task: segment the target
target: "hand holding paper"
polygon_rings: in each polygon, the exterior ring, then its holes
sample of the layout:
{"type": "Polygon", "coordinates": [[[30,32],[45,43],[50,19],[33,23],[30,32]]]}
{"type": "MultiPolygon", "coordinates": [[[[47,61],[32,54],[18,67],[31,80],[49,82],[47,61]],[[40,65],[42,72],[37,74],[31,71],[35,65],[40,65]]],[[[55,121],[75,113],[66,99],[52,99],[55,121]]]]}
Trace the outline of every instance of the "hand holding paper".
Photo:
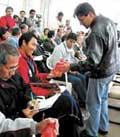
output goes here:
{"type": "Polygon", "coordinates": [[[68,70],[69,72],[70,64],[68,62],[63,59],[60,59],[56,64],[55,66],[51,72],[55,77],[61,77],[63,73],[67,72],[68,70]]]}

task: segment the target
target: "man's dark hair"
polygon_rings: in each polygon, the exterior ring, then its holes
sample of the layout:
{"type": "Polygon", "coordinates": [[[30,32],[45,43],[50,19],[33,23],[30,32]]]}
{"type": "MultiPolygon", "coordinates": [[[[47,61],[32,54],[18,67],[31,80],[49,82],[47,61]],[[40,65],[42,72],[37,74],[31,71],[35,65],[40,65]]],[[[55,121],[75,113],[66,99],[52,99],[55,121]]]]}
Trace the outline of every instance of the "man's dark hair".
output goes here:
{"type": "Polygon", "coordinates": [[[19,39],[19,47],[21,47],[24,40],[26,43],[30,43],[29,42],[33,37],[36,38],[35,35],[31,32],[25,32],[27,33],[23,33],[21,37],[19,39]]]}
{"type": "Polygon", "coordinates": [[[29,25],[26,24],[21,24],[20,27],[21,30],[25,28],[25,27],[29,25]]]}
{"type": "Polygon", "coordinates": [[[19,56],[19,52],[18,49],[7,43],[0,43],[0,66],[7,64],[7,57],[10,55],[15,56],[19,56]]]}
{"type": "Polygon", "coordinates": [[[18,18],[19,20],[19,16],[17,15],[13,15],[13,19],[14,19],[18,18]]]}
{"type": "Polygon", "coordinates": [[[15,36],[19,34],[20,34],[21,31],[19,27],[14,27],[13,29],[12,27],[11,33],[14,37],[15,36]]]}
{"type": "Polygon", "coordinates": [[[81,16],[87,16],[89,12],[93,12],[91,13],[95,14],[95,10],[94,9],[89,3],[85,2],[86,3],[82,3],[78,5],[75,9],[74,13],[74,17],[75,17],[78,16],[76,17],[81,16]]]}
{"type": "Polygon", "coordinates": [[[0,38],[2,39],[4,34],[8,31],[8,29],[4,27],[0,27],[0,38]]]}
{"type": "Polygon", "coordinates": [[[32,12],[37,12],[33,9],[32,8],[29,12],[30,15],[32,12]]]}
{"type": "Polygon", "coordinates": [[[71,34],[70,32],[66,38],[67,40],[70,39],[75,40],[76,42],[77,38],[77,35],[76,34],[71,32],[71,34]]]}
{"type": "Polygon", "coordinates": [[[55,31],[54,30],[50,30],[48,33],[48,38],[52,38],[55,34],[55,31]]]}
{"type": "Polygon", "coordinates": [[[64,16],[63,12],[59,12],[58,15],[59,16],[64,16]]]}
{"type": "Polygon", "coordinates": [[[23,10],[21,10],[20,13],[23,13],[21,12],[25,13],[27,13],[23,10]]]}
{"type": "Polygon", "coordinates": [[[48,28],[44,28],[43,32],[45,33],[48,29],[48,31],[51,29],[48,28]]]}
{"type": "Polygon", "coordinates": [[[13,8],[9,6],[7,7],[6,7],[5,11],[6,13],[9,9],[12,10],[13,13],[13,8]]]}

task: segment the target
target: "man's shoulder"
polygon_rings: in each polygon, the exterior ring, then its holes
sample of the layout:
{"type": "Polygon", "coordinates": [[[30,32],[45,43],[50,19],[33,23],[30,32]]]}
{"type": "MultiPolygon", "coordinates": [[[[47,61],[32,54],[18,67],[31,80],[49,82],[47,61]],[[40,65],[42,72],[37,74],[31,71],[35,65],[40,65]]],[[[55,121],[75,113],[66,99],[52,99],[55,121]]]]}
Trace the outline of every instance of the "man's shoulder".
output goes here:
{"type": "Polygon", "coordinates": [[[0,21],[5,21],[6,20],[6,16],[1,16],[0,19],[0,21]]]}
{"type": "Polygon", "coordinates": [[[62,43],[60,44],[55,47],[56,52],[57,51],[62,51],[66,48],[64,48],[64,44],[62,43]]]}
{"type": "Polygon", "coordinates": [[[101,37],[101,35],[102,37],[104,33],[104,36],[106,31],[107,33],[108,29],[106,28],[111,27],[114,25],[113,22],[113,21],[106,17],[101,15],[100,15],[96,17],[95,23],[92,28],[92,33],[101,37]],[[111,26],[111,24],[112,24],[112,25],[111,26]]]}

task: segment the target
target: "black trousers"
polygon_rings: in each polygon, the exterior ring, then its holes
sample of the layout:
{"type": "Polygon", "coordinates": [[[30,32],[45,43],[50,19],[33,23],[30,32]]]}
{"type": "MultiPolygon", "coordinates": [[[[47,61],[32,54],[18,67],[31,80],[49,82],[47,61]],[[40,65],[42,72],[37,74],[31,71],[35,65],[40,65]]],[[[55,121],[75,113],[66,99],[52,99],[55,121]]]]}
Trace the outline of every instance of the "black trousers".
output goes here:
{"type": "Polygon", "coordinates": [[[76,128],[77,125],[78,127],[83,126],[83,122],[80,108],[76,101],[74,99],[68,92],[69,91],[65,91],[58,99],[51,108],[48,109],[41,112],[40,112],[34,116],[34,120],[39,121],[43,120],[42,119],[43,112],[45,117],[46,118],[50,117],[57,118],[59,119],[60,129],[60,137],[66,137],[68,135],[69,137],[78,137],[80,136],[75,136],[78,134],[75,133],[78,131],[74,131],[79,129],[76,128]],[[77,134],[75,135],[73,136],[74,132],[75,134],[77,134]],[[73,128],[74,126],[75,126],[75,128],[73,128]],[[64,125],[66,126],[63,126],[64,125]],[[71,130],[68,130],[69,129],[71,130]]]}

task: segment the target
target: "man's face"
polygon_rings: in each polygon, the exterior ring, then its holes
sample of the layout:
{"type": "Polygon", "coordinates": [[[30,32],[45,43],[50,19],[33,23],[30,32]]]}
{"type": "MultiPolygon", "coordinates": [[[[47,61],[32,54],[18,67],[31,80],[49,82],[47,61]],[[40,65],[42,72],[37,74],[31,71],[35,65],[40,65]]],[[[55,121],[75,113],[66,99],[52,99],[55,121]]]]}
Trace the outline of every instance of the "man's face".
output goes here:
{"type": "Polygon", "coordinates": [[[24,51],[26,55],[31,57],[34,51],[36,50],[37,46],[37,41],[34,37],[27,43],[24,42],[24,51]]]}
{"type": "Polygon", "coordinates": [[[25,12],[20,12],[20,17],[25,17],[25,12]]]}
{"type": "Polygon", "coordinates": [[[21,30],[23,34],[24,33],[28,32],[28,27],[27,25],[24,27],[25,28],[21,30]]]}
{"type": "Polygon", "coordinates": [[[13,10],[11,9],[7,9],[6,14],[7,15],[12,16],[13,10]]]}
{"type": "Polygon", "coordinates": [[[35,12],[31,12],[30,15],[31,18],[35,18],[34,17],[36,13],[35,12]]]}
{"type": "Polygon", "coordinates": [[[3,40],[7,40],[9,38],[10,34],[7,30],[5,33],[5,34],[2,35],[3,39],[3,40]]]}
{"type": "Polygon", "coordinates": [[[58,35],[61,39],[64,33],[64,30],[62,28],[58,31],[60,32],[57,32],[58,35]]]}
{"type": "Polygon", "coordinates": [[[90,14],[89,14],[85,16],[78,16],[78,21],[79,19],[80,24],[84,25],[86,28],[89,28],[91,24],[92,20],[92,18],[90,14]]]}
{"type": "Polygon", "coordinates": [[[0,66],[0,78],[4,80],[8,80],[9,79],[14,75],[15,75],[16,70],[18,67],[19,56],[15,56],[9,55],[7,58],[7,64],[0,66]]]}
{"type": "Polygon", "coordinates": [[[68,39],[66,42],[68,50],[69,49],[73,48],[74,45],[76,41],[72,39],[68,39]]]}
{"type": "Polygon", "coordinates": [[[61,14],[59,17],[58,15],[58,20],[61,21],[62,21],[63,17],[61,14]]]}

